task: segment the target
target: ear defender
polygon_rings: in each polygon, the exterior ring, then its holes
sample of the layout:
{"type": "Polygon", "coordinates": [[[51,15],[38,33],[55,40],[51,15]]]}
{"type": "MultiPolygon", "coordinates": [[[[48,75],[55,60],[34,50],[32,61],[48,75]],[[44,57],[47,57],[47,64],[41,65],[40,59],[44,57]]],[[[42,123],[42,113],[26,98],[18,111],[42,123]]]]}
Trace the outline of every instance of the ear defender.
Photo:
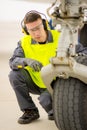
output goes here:
{"type": "MultiPolygon", "coordinates": [[[[48,28],[48,22],[45,14],[39,12],[34,10],[32,10],[26,13],[34,13],[34,12],[44,16],[45,18],[46,19],[42,19],[43,25],[45,30],[49,29],[48,28]]],[[[21,22],[22,32],[27,35],[29,35],[29,33],[25,24],[24,23],[24,18],[21,22]]]]}
{"type": "Polygon", "coordinates": [[[25,24],[24,25],[24,20],[21,21],[22,32],[27,35],[29,35],[29,31],[28,33],[27,28],[25,24]]]}
{"type": "Polygon", "coordinates": [[[43,24],[44,28],[44,30],[47,30],[47,23],[46,19],[42,19],[43,24]]]}

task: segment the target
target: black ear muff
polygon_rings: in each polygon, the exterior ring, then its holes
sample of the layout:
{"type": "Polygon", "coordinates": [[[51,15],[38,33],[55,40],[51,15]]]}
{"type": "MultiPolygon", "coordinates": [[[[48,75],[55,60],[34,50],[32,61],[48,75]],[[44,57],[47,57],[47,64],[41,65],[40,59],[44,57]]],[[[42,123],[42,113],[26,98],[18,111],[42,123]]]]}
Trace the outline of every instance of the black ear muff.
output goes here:
{"type": "Polygon", "coordinates": [[[21,23],[22,28],[22,32],[28,35],[29,35],[29,33],[26,26],[25,27],[24,20],[22,20],[21,23]]]}
{"type": "Polygon", "coordinates": [[[47,30],[47,21],[44,19],[42,19],[43,24],[44,28],[44,30],[47,30]]]}

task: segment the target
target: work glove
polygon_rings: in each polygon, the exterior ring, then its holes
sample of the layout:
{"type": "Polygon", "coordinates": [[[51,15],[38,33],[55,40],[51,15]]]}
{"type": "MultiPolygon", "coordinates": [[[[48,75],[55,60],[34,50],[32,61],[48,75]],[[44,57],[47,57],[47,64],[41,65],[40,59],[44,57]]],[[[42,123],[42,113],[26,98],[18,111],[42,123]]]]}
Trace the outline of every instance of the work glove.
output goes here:
{"type": "Polygon", "coordinates": [[[40,71],[43,66],[39,61],[33,59],[27,58],[25,58],[24,61],[25,65],[28,66],[29,66],[33,69],[35,70],[33,71],[40,71]]]}
{"type": "Polygon", "coordinates": [[[10,66],[13,70],[17,70],[25,67],[25,66],[29,66],[35,71],[40,71],[43,65],[39,62],[35,60],[28,58],[18,58],[18,57],[14,59],[13,62],[10,62],[10,66]]]}

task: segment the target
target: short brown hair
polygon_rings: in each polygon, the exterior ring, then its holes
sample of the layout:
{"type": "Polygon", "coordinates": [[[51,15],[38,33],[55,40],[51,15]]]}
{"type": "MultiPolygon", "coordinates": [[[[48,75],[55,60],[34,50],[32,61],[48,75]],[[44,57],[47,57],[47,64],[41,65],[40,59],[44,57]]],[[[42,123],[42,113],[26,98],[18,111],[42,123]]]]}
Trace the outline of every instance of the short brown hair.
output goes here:
{"type": "Polygon", "coordinates": [[[27,13],[24,18],[24,24],[25,24],[36,21],[38,19],[42,19],[39,13],[33,12],[31,12],[31,11],[27,13]]]}

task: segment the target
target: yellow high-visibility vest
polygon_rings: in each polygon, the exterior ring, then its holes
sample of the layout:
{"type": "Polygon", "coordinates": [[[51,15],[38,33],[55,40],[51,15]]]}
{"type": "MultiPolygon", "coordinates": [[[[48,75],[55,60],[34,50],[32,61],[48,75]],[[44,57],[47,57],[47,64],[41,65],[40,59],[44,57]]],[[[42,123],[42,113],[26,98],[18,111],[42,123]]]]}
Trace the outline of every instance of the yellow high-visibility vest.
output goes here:
{"type": "MultiPolygon", "coordinates": [[[[50,62],[49,63],[50,58],[56,56],[56,50],[58,46],[58,42],[60,34],[60,33],[54,30],[52,30],[53,41],[52,43],[50,42],[49,44],[49,42],[45,44],[31,44],[31,36],[29,35],[25,35],[21,40],[21,45],[24,51],[25,57],[28,58],[34,59],[42,63],[43,66],[45,66],[49,64],[50,62]]],[[[41,88],[46,88],[46,87],[43,82],[41,78],[40,72],[37,72],[33,70],[33,69],[28,66],[24,68],[27,69],[29,73],[30,74],[32,79],[37,86],[41,88]]]]}

